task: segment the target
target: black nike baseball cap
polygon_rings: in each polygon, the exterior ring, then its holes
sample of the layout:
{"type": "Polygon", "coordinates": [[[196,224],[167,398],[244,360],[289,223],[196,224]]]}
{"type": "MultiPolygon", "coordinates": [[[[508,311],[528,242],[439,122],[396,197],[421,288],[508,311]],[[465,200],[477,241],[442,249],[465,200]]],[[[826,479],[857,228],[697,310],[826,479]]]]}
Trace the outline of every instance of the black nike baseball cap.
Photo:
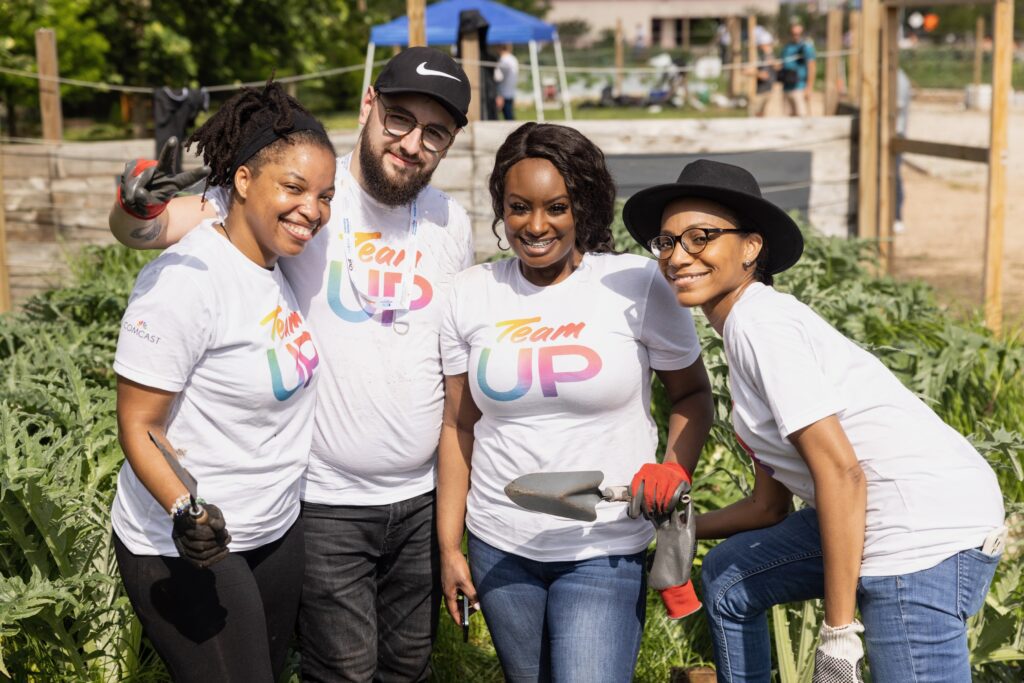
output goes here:
{"type": "Polygon", "coordinates": [[[379,75],[374,85],[375,89],[382,94],[416,93],[431,97],[444,107],[453,117],[458,127],[464,127],[468,122],[467,114],[470,103],[470,89],[468,77],[460,66],[448,55],[430,47],[412,47],[404,50],[388,62],[379,75]]]}

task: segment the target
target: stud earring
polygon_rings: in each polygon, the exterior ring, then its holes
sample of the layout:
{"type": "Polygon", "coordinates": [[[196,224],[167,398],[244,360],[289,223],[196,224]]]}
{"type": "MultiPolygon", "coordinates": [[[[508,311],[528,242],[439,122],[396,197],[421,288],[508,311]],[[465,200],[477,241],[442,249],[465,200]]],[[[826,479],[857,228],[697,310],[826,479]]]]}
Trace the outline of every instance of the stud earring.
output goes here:
{"type": "Polygon", "coordinates": [[[743,263],[743,267],[746,268],[750,268],[750,267],[752,264],[752,262],[750,261],[744,261],[743,263]]]}

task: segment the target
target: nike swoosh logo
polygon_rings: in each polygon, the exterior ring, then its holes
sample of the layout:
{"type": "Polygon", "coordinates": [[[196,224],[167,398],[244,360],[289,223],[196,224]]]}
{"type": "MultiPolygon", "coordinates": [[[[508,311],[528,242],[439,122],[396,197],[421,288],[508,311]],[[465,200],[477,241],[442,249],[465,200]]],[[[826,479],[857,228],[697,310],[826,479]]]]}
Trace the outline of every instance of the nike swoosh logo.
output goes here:
{"type": "Polygon", "coordinates": [[[449,74],[440,71],[428,69],[426,66],[427,62],[422,62],[416,69],[417,74],[425,76],[439,76],[451,79],[461,83],[461,80],[449,74]]]}

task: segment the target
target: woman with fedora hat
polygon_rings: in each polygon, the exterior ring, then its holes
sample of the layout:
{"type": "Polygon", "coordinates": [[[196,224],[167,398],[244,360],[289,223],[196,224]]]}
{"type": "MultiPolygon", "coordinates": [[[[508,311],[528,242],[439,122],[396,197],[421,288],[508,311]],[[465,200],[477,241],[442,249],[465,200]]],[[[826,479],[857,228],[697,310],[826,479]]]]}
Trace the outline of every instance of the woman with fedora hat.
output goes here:
{"type": "Polygon", "coordinates": [[[675,183],[649,188],[633,196],[624,207],[624,220],[632,236],[653,253],[682,306],[700,308],[724,342],[737,438],[756,466],[753,493],[734,504],[697,517],[697,538],[727,538],[708,553],[702,566],[703,591],[720,681],[768,681],[771,667],[766,611],[775,604],[824,597],[824,615],[815,662],[814,681],[859,681],[863,632],[874,681],[970,681],[965,621],[982,605],[1001,552],[1004,509],[995,475],[983,458],[868,352],[838,332],[803,303],[772,288],[773,276],[797,263],[804,247],[801,232],[787,213],[763,198],[754,176],[737,166],[702,159],[686,166],[675,183]],[[790,512],[793,494],[805,502],[801,510],[790,512]]]}

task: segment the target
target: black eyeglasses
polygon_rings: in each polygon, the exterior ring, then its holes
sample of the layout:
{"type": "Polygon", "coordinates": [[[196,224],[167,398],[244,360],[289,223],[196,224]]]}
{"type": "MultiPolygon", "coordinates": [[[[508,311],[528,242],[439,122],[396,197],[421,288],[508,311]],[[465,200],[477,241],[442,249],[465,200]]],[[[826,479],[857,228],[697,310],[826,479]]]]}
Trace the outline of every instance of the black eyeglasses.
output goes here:
{"type": "Polygon", "coordinates": [[[710,241],[714,239],[713,235],[725,233],[748,233],[749,231],[738,229],[726,229],[693,227],[684,231],[681,235],[677,236],[662,234],[651,239],[648,244],[651,252],[659,259],[666,259],[670,257],[677,242],[681,245],[684,251],[692,255],[702,252],[710,241]]]}
{"type": "Polygon", "coordinates": [[[409,134],[416,128],[422,129],[422,144],[424,148],[433,153],[442,153],[450,147],[456,135],[439,124],[422,124],[411,114],[405,110],[388,107],[378,94],[377,98],[380,102],[384,113],[383,124],[385,133],[393,137],[402,138],[409,134]]]}

